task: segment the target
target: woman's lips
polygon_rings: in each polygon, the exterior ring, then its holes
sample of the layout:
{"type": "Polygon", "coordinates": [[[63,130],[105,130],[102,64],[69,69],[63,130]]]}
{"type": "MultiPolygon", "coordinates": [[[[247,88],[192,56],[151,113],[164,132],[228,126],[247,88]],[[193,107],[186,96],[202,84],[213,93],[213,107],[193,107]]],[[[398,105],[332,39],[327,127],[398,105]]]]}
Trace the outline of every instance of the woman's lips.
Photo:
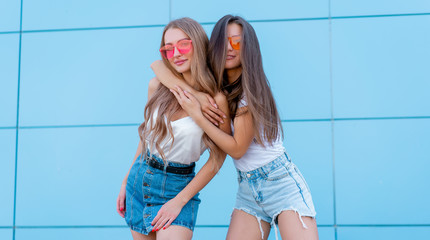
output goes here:
{"type": "Polygon", "coordinates": [[[227,55],[227,59],[226,57],[227,60],[231,60],[235,58],[237,56],[233,55],[227,55]]]}
{"type": "Polygon", "coordinates": [[[180,66],[186,62],[188,60],[184,59],[186,60],[179,60],[174,62],[175,65],[180,66]]]}

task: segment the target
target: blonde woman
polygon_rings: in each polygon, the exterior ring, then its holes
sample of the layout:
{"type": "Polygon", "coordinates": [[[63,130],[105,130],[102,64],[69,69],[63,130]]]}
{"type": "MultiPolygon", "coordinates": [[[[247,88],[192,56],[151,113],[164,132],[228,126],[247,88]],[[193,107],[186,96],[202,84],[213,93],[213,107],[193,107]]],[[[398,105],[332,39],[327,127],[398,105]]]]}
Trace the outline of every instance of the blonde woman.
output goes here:
{"type": "MultiPolygon", "coordinates": [[[[225,153],[216,146],[203,131],[181,107],[169,89],[158,83],[157,79],[152,79],[149,84],[148,91],[148,101],[145,107],[145,120],[139,128],[140,142],[132,165],[123,182],[117,201],[117,211],[126,221],[130,228],[134,239],[144,240],[191,239],[196,220],[199,203],[198,193],[215,175],[225,160],[225,153]],[[211,155],[208,160],[196,175],[194,171],[195,163],[208,147],[211,155]]],[[[165,27],[162,37],[160,51],[164,63],[177,78],[198,90],[213,96],[219,105],[220,109],[228,110],[227,100],[218,87],[206,64],[206,56],[208,41],[206,34],[200,24],[189,18],[182,18],[171,22],[165,27]]],[[[219,126],[223,132],[230,133],[230,126],[227,121],[219,126]]]]}

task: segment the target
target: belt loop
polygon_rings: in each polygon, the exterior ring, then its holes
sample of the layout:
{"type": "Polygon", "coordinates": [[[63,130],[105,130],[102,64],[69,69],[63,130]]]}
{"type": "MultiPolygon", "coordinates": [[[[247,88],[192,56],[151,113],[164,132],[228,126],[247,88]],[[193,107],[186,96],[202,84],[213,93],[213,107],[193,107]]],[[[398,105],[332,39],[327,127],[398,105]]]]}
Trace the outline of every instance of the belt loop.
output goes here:
{"type": "Polygon", "coordinates": [[[163,163],[164,166],[164,169],[163,170],[165,174],[167,173],[168,161],[166,160],[165,164],[163,160],[164,165],[163,163]]]}

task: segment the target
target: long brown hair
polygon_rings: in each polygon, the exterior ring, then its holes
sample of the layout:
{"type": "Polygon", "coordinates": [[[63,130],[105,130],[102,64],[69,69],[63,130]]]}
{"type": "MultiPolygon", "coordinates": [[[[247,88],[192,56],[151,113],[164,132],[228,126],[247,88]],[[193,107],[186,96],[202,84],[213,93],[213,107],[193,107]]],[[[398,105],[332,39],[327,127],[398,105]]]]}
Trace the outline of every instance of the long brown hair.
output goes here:
{"type": "MultiPolygon", "coordinates": [[[[166,160],[164,152],[159,144],[168,136],[173,144],[174,138],[171,123],[172,117],[175,113],[182,110],[174,95],[165,86],[160,84],[158,88],[146,104],[144,114],[145,120],[138,128],[140,138],[143,144],[143,150],[146,154],[148,146],[147,140],[152,145],[154,145],[164,161],[166,160]],[[157,112],[156,116],[153,115],[157,112]]],[[[206,56],[208,44],[208,38],[204,30],[200,24],[194,20],[189,18],[181,18],[170,22],[164,29],[162,36],[160,47],[165,45],[164,37],[167,31],[174,28],[182,30],[192,40],[193,56],[191,63],[191,77],[193,80],[193,86],[196,90],[208,93],[213,96],[218,92],[218,87],[215,80],[208,67],[206,56]]],[[[221,156],[221,151],[205,133],[202,138],[211,153],[214,167],[219,168],[214,160],[221,156]]],[[[182,75],[175,70],[170,64],[168,60],[163,58],[164,63],[176,76],[185,81],[182,75]]]]}
{"type": "Polygon", "coordinates": [[[283,139],[283,133],[281,121],[279,116],[274,98],[272,94],[268,80],[264,72],[260,48],[257,36],[252,26],[244,19],[238,16],[226,15],[217,22],[212,32],[209,44],[209,62],[214,75],[218,82],[218,86],[226,92],[232,119],[242,113],[237,112],[238,103],[243,96],[246,95],[248,110],[252,116],[254,127],[256,142],[262,145],[265,139],[270,144],[281,135],[283,139]],[[242,72],[239,78],[230,84],[226,74],[225,65],[228,47],[227,36],[227,26],[234,23],[239,24],[242,28],[242,33],[240,47],[240,57],[242,72]]]}

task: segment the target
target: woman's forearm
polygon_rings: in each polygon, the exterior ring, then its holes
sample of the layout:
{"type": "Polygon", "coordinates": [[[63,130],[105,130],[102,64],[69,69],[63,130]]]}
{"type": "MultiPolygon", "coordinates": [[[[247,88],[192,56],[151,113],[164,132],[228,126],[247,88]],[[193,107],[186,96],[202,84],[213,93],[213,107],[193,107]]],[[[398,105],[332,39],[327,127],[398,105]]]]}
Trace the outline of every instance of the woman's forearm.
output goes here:
{"type": "Polygon", "coordinates": [[[180,79],[176,76],[167,68],[162,60],[157,60],[152,63],[151,66],[152,69],[160,83],[170,89],[175,89],[176,86],[178,86],[194,94],[198,93],[195,89],[190,86],[184,81],[180,79]]]}
{"type": "Polygon", "coordinates": [[[214,143],[226,153],[231,156],[234,157],[236,154],[238,147],[238,145],[234,138],[235,137],[228,134],[227,134],[220,130],[206,119],[207,118],[202,117],[198,120],[194,119],[196,122],[212,140],[214,143]]]}
{"type": "MultiPolygon", "coordinates": [[[[211,161],[209,160],[208,160],[196,175],[193,179],[175,198],[177,198],[184,205],[191,199],[209,183],[213,178],[216,175],[217,171],[212,165],[211,161]]],[[[217,162],[220,167],[223,163],[225,159],[226,154],[223,154],[223,158],[221,159],[217,159],[217,162]]]]}

